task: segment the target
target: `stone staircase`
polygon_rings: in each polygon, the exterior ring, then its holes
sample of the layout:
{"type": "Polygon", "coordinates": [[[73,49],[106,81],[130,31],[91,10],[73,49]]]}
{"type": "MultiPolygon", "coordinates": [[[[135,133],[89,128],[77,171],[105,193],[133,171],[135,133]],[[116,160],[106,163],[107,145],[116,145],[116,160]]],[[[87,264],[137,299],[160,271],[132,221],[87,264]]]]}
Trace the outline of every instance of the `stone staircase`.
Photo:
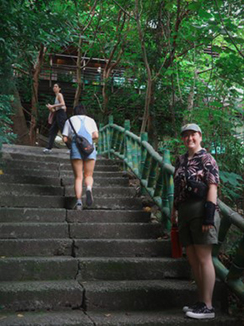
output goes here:
{"type": "MultiPolygon", "coordinates": [[[[4,145],[2,154],[0,183],[0,326],[106,326],[133,326],[142,325],[146,326],[171,325],[199,325],[204,322],[187,319],[181,311],[183,305],[194,302],[196,298],[196,289],[190,278],[190,270],[185,258],[179,259],[171,258],[170,241],[162,238],[162,229],[160,223],[150,223],[150,213],[143,211],[141,198],[137,195],[135,188],[129,186],[128,176],[120,170],[119,164],[101,157],[97,162],[94,177],[94,205],[89,209],[85,208],[82,212],[71,210],[74,204],[73,177],[67,151],[55,149],[51,155],[42,155],[42,148],[22,146],[4,145]]],[[[217,281],[214,299],[217,310],[217,319],[208,321],[208,325],[242,325],[238,321],[228,316],[222,311],[226,309],[226,289],[217,281]]]]}

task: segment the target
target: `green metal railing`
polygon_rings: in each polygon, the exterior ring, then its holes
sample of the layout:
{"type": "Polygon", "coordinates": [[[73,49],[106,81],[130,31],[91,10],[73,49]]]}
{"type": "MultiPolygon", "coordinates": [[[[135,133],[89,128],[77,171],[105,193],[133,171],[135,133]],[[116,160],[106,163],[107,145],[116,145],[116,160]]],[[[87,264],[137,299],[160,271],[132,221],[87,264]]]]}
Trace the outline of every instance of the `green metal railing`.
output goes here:
{"type": "MultiPolygon", "coordinates": [[[[105,155],[112,159],[121,159],[128,169],[131,170],[140,181],[143,189],[147,192],[162,212],[162,222],[167,230],[171,228],[170,215],[173,204],[173,195],[174,191],[173,182],[173,176],[175,168],[170,164],[170,154],[168,150],[164,150],[161,157],[146,140],[148,140],[147,133],[142,133],[140,137],[130,132],[130,120],[125,120],[124,128],[113,123],[113,117],[109,116],[109,123],[105,126],[100,125],[99,131],[98,154],[105,155]]],[[[228,285],[231,290],[244,302],[244,285],[243,281],[244,271],[244,235],[243,235],[230,268],[228,269],[222,264],[218,257],[221,246],[227,235],[231,225],[234,225],[244,233],[244,218],[219,200],[219,205],[222,217],[221,222],[218,245],[214,246],[213,255],[213,260],[215,267],[217,276],[228,285]]]]}

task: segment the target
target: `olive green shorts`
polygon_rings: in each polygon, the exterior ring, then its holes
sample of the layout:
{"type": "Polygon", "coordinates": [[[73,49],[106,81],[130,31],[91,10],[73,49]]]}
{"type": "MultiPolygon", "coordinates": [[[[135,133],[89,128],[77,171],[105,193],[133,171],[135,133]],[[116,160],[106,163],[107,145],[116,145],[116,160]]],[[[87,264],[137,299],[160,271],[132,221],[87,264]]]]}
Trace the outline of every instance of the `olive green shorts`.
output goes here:
{"type": "Polygon", "coordinates": [[[189,200],[181,204],[179,208],[178,213],[179,235],[181,244],[185,247],[194,244],[198,245],[217,244],[218,242],[218,234],[220,223],[220,218],[219,214],[217,210],[215,212],[214,223],[214,227],[205,232],[202,232],[202,224],[204,216],[204,210],[205,200],[189,200]]]}

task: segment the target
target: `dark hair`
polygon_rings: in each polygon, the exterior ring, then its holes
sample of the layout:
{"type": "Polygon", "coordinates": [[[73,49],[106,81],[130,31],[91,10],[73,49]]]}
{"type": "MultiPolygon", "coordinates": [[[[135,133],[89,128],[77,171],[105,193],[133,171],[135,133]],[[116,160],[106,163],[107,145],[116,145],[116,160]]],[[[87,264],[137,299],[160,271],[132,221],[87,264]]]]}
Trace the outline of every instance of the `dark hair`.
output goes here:
{"type": "Polygon", "coordinates": [[[82,104],[77,105],[74,109],[74,115],[86,115],[87,113],[86,114],[86,109],[84,105],[82,104]]]}

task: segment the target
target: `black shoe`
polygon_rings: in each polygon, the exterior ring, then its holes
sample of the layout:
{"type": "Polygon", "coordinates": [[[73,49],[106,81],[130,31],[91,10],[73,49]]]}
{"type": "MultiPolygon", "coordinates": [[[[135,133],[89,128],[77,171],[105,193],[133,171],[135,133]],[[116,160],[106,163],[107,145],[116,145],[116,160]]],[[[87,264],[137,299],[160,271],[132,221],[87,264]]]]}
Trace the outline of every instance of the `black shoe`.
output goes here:
{"type": "Polygon", "coordinates": [[[90,190],[86,190],[86,204],[88,207],[92,205],[93,201],[92,191],[90,190]]]}
{"type": "Polygon", "coordinates": [[[182,310],[183,310],[184,313],[187,313],[185,312],[196,310],[194,309],[199,308],[205,305],[203,302],[197,302],[192,305],[190,306],[184,306],[182,310]]]}
{"type": "Polygon", "coordinates": [[[215,312],[214,308],[208,308],[204,303],[204,306],[197,308],[192,311],[190,311],[186,312],[186,316],[191,318],[198,319],[210,319],[215,318],[215,312]]]}

